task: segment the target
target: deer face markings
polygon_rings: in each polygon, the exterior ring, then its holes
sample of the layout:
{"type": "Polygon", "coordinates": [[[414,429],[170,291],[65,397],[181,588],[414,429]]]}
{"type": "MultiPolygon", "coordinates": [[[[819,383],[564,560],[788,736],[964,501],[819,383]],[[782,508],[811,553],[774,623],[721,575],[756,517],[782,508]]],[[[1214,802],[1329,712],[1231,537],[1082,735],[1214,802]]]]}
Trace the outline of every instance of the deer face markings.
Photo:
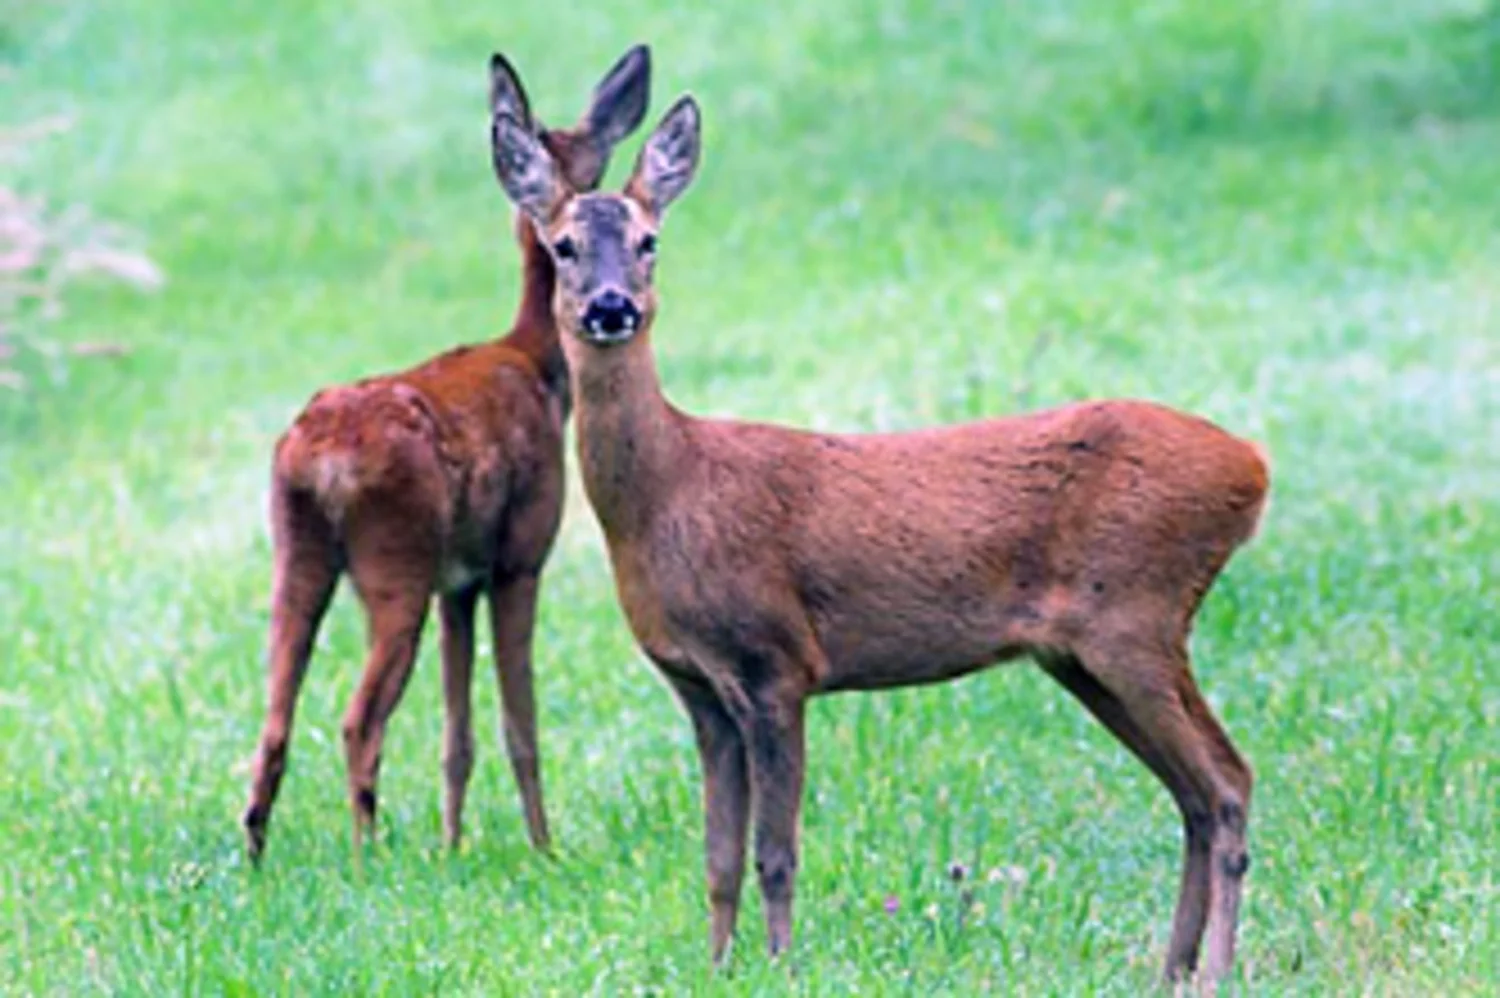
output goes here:
{"type": "Polygon", "coordinates": [[[493,124],[493,150],[498,179],[516,205],[531,218],[556,264],[555,312],[570,334],[591,346],[609,346],[628,342],[650,323],[657,307],[652,283],[659,223],[668,206],[689,186],[698,165],[701,125],[698,106],[686,95],[674,103],[643,148],[623,193],[572,195],[560,178],[553,157],[531,131],[509,114],[497,112],[493,124]]]}
{"type": "Polygon", "coordinates": [[[645,325],[655,306],[652,284],[657,236],[644,210],[627,197],[615,195],[590,195],[571,200],[560,212],[561,218],[547,233],[558,274],[556,298],[558,313],[573,334],[593,345],[608,346],[629,341],[645,325]]]}

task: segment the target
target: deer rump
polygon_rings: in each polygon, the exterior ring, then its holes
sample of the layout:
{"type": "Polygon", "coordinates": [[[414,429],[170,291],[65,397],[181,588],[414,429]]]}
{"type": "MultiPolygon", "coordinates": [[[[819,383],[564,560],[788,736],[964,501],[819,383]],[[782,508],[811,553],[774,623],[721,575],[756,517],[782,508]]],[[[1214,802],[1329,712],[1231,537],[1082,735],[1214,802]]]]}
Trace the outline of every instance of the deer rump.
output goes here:
{"type": "Polygon", "coordinates": [[[440,589],[449,592],[475,582],[480,566],[488,566],[502,540],[495,528],[538,491],[542,475],[539,442],[560,453],[563,416],[556,401],[544,394],[530,359],[493,345],[456,348],[411,371],[326,389],[314,396],[276,446],[273,470],[273,501],[291,501],[297,494],[311,499],[325,519],[344,536],[366,517],[406,516],[408,527],[427,526],[438,549],[440,589]],[[498,355],[485,364],[471,364],[470,352],[487,350],[498,355]]]}
{"type": "Polygon", "coordinates": [[[819,648],[811,690],[869,689],[943,681],[1021,654],[1072,653],[1080,639],[1179,642],[1202,598],[1232,553],[1254,533],[1267,491],[1268,471],[1262,450],[1206,421],[1147,402],[1112,401],[1073,405],[1029,415],[896,434],[830,435],[730,421],[691,421],[699,456],[673,491],[698,491],[706,501],[664,501],[646,543],[625,545],[614,557],[628,617],[647,652],[674,672],[691,671],[697,645],[713,660],[737,659],[752,672],[754,649],[805,664],[808,638],[819,648]]]}

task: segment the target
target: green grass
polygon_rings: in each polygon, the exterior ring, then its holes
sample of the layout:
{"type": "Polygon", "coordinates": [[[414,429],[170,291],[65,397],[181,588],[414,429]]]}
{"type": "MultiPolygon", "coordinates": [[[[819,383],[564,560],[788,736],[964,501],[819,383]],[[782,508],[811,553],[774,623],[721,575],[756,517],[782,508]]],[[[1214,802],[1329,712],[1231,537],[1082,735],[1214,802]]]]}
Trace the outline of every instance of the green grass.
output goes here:
{"type": "MultiPolygon", "coordinates": [[[[730,971],[709,976],[695,761],[688,724],[627,636],[590,511],[575,491],[545,586],[538,659],[545,775],[561,860],[531,855],[496,739],[483,739],[462,855],[438,850],[440,712],[435,649],[429,646],[389,737],[381,791],[386,842],[360,874],[350,859],[337,724],[362,652],[358,613],[340,597],[307,684],[265,872],[245,868],[236,821],[260,715],[269,561],[262,508],[271,441],[317,386],[399,366],[506,328],[517,290],[509,211],[486,162],[483,63],[495,46],[514,56],[544,117],[571,119],[597,76],[634,40],[654,44],[656,108],[690,87],[706,107],[706,166],[662,236],[660,360],[668,392],[686,408],[830,428],[908,427],[1095,396],[1144,395],[1204,414],[1268,445],[1275,458],[1274,500],[1260,539],[1237,558],[1204,608],[1194,647],[1201,682],[1259,774],[1236,990],[1259,995],[1492,993],[1500,960],[1500,614],[1500,9],[1473,0],[866,2],[780,0],[684,13],[676,3],[511,3],[51,0],[0,8],[1,125],[67,113],[73,130],[2,164],[10,183],[135,227],[170,278],[156,296],[81,284],[49,336],[128,344],[124,359],[20,358],[33,389],[0,398],[0,989],[5,994],[1143,993],[1162,958],[1177,874],[1178,826],[1166,794],[1061,692],[1024,665],[941,688],[819,701],[813,710],[796,959],[769,965],[752,890],[730,971]],[[971,911],[943,873],[954,859],[975,871],[971,911]]],[[[494,684],[483,681],[477,709],[495,718],[494,684]]]]}

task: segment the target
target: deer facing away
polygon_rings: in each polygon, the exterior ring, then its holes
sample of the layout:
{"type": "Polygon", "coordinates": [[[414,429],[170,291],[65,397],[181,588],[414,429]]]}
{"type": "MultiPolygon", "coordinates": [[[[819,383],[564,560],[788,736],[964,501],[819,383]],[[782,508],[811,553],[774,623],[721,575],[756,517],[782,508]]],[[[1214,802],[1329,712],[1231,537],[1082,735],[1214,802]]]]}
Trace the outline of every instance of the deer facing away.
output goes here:
{"type": "Polygon", "coordinates": [[[647,140],[623,194],[573,194],[548,149],[515,119],[496,118],[497,170],[508,195],[533,221],[558,265],[555,306],[573,386],[578,450],[586,492],[605,534],[620,603],[639,644],[672,686],[694,725],[702,765],[712,953],[721,960],[735,928],[750,823],[772,954],[789,946],[804,765],[804,706],[812,694],[944,681],[1028,655],[1075,697],[1161,780],[1182,812],[1186,854],[1165,969],[1174,978],[1194,969],[1206,934],[1205,978],[1217,981],[1231,965],[1244,872],[1251,772],[1201,696],[1190,670],[1187,635],[1200,601],[1235,549],[1253,535],[1268,487],[1268,467],[1261,449],[1200,419],[1140,401],[1105,401],[909,433],[841,435],[687,416],[662,397],[650,341],[657,302],[652,283],[658,227],[665,210],[693,179],[700,149],[700,114],[692,98],[682,98],[647,140]]]}
{"type": "MultiPolygon", "coordinates": [[[[533,846],[546,849],[549,839],[540,783],[531,658],[538,579],[557,532],[563,501],[563,427],[571,402],[552,306],[555,266],[524,216],[516,229],[523,256],[523,291],[513,330],[498,340],[448,351],[410,370],[323,390],[313,398],[276,445],[271,492],[274,574],[269,649],[268,705],[243,822],[251,859],[260,858],[286,760],[295,704],[319,625],[341,573],[348,572],[367,617],[368,651],[363,677],[344,717],[343,731],[355,841],[374,830],[377,776],[385,727],[409,679],[432,596],[438,596],[446,719],[443,751],[445,839],[456,846],[474,749],[470,714],[476,607],[481,593],[488,599],[507,748],[533,846]]],[[[573,190],[593,190],[604,173],[614,145],[639,126],[649,99],[650,52],[643,45],[627,52],[602,80],[578,126],[548,130],[533,122],[526,93],[508,60],[496,53],[490,63],[491,112],[530,130],[559,166],[559,181],[573,190]]]]}

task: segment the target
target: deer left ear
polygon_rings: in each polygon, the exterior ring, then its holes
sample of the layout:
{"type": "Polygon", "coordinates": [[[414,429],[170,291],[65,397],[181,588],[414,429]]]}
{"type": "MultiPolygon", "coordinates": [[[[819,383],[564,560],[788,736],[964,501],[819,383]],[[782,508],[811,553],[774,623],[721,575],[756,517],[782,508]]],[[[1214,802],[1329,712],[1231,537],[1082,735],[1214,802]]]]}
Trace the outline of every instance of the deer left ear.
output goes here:
{"type": "Polygon", "coordinates": [[[490,109],[492,118],[502,114],[508,114],[527,128],[534,127],[528,98],[517,72],[504,55],[497,52],[491,55],[489,67],[490,77],[490,109]]]}
{"type": "Polygon", "coordinates": [[[539,139],[523,124],[508,114],[502,113],[495,116],[492,125],[492,148],[495,170],[501,185],[511,200],[538,224],[545,224],[552,219],[563,200],[564,192],[554,161],[539,139]]]}
{"type": "Polygon", "coordinates": [[[658,216],[690,185],[698,166],[701,144],[701,117],[698,106],[690,95],[684,95],[672,106],[642,148],[633,174],[625,191],[658,216]]]}

